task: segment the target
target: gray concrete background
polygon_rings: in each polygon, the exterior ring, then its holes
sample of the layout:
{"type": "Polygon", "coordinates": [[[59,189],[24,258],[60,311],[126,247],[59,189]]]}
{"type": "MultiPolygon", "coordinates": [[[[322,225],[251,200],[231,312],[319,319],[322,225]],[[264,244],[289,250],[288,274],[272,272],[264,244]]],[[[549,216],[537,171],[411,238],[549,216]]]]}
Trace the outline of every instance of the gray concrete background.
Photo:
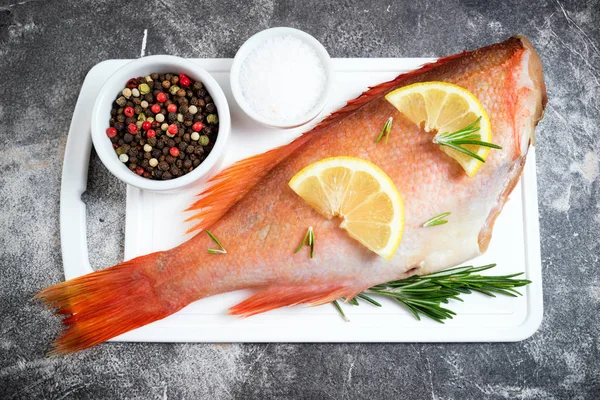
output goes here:
{"type": "MultiPolygon", "coordinates": [[[[600,1],[568,2],[542,0],[529,2],[445,1],[301,1],[156,1],[140,2],[106,1],[14,1],[0,0],[0,398],[286,398],[537,399],[594,399],[600,396],[599,328],[600,284],[599,273],[600,191],[599,166],[600,116],[600,1]],[[45,353],[59,329],[59,322],[30,299],[37,290],[63,280],[59,236],[59,189],[63,154],[70,119],[85,73],[98,62],[112,58],[132,58],[140,56],[143,29],[148,29],[147,54],[167,53],[187,57],[232,57],[245,39],[255,32],[271,26],[291,26],[305,30],[323,42],[333,57],[400,57],[441,56],[499,41],[519,32],[528,36],[542,56],[550,101],[544,119],[537,130],[537,158],[545,312],[542,327],[532,338],[519,343],[491,344],[106,344],[68,357],[46,358],[45,353]]],[[[90,253],[95,268],[111,265],[122,258],[125,187],[114,179],[93,154],[87,195],[90,253]]]]}

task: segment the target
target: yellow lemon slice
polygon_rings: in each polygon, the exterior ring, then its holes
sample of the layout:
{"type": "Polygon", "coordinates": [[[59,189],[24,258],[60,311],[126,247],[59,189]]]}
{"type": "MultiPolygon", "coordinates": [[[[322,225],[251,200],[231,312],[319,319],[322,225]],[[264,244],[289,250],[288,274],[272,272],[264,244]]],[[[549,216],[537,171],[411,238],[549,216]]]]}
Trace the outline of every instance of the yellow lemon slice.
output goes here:
{"type": "Polygon", "coordinates": [[[289,186],[318,212],[329,219],[337,215],[343,219],[340,227],[346,230],[350,236],[374,252],[388,260],[394,255],[401,241],[404,225],[404,207],[401,195],[385,172],[372,163],[362,159],[342,156],[324,159],[309,165],[296,174],[289,182],[289,186]]]}
{"type": "Polygon", "coordinates": [[[487,146],[470,143],[477,142],[492,143],[492,134],[489,116],[477,98],[469,91],[459,86],[444,82],[425,82],[410,85],[394,90],[384,97],[405,116],[427,132],[435,133],[434,142],[440,144],[440,149],[457,161],[470,177],[474,176],[485,160],[491,148],[501,148],[495,145],[487,146]],[[470,135],[463,135],[450,141],[452,145],[448,145],[448,135],[461,131],[464,133],[465,128],[470,129],[470,135]],[[478,159],[467,152],[477,155],[478,159]]]}

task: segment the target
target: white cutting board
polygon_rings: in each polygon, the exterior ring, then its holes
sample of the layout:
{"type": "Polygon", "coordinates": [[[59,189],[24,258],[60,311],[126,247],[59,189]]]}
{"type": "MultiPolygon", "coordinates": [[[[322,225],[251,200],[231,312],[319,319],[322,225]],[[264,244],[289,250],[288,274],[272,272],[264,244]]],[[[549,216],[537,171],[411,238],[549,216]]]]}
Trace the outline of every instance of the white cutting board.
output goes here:
{"type": "MultiPolygon", "coordinates": [[[[250,291],[240,291],[223,294],[195,302],[174,315],[117,337],[116,341],[188,342],[450,342],[519,341],[531,336],[540,325],[543,313],[540,248],[535,163],[535,151],[531,149],[521,180],[496,222],[493,237],[487,253],[468,264],[498,263],[488,274],[500,275],[521,272],[534,283],[521,290],[524,296],[516,298],[501,296],[490,298],[477,293],[462,296],[464,303],[453,301],[447,306],[458,314],[443,325],[423,317],[420,322],[402,307],[387,299],[376,298],[384,307],[378,308],[362,302],[360,306],[342,305],[351,322],[343,321],[332,306],[283,308],[245,319],[227,315],[227,309],[246,298],[250,291]]],[[[91,69],[83,84],[69,132],[63,170],[61,193],[61,239],[65,277],[69,279],[92,271],[88,258],[86,236],[85,206],[80,197],[87,185],[87,173],[91,146],[90,117],[95,97],[109,75],[130,60],[107,60],[91,69]]],[[[184,223],[185,216],[181,211],[190,205],[201,186],[190,191],[173,194],[158,194],[127,186],[125,259],[175,246],[186,240],[185,231],[189,226],[184,223]]],[[[263,127],[245,116],[232,97],[229,85],[230,59],[193,59],[211,73],[224,90],[231,108],[232,132],[223,166],[288,142],[311,127],[291,130],[281,130],[263,127]]],[[[394,78],[399,74],[416,68],[431,59],[407,58],[401,59],[333,59],[335,80],[332,98],[323,112],[312,125],[371,86],[394,78]]]]}

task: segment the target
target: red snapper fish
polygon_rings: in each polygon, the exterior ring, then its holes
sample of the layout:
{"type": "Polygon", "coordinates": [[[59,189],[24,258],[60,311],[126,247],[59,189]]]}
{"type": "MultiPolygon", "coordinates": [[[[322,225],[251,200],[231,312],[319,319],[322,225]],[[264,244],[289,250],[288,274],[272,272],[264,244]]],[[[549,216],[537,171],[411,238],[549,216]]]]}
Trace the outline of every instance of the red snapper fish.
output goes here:
{"type": "Polygon", "coordinates": [[[520,35],[505,41],[476,50],[449,56],[371,88],[291,143],[234,164],[211,179],[208,187],[192,207],[199,232],[208,229],[227,246],[227,254],[209,254],[207,249],[216,246],[206,233],[199,234],[175,248],[139,257],[44,289],[36,296],[64,317],[65,330],[54,344],[54,353],[70,353],[90,347],[131,330],[167,317],[194,301],[217,294],[252,287],[256,294],[229,309],[233,315],[248,316],[282,307],[300,304],[321,305],[342,297],[349,298],[374,285],[419,274],[427,274],[462,263],[485,252],[489,244],[495,220],[519,179],[537,122],[541,119],[547,100],[540,59],[528,40],[520,35]],[[405,215],[403,240],[394,256],[388,261],[372,252],[347,235],[336,222],[322,217],[289,188],[288,182],[301,169],[321,159],[337,156],[351,156],[368,160],[386,172],[403,196],[405,215]],[[383,96],[410,83],[444,81],[466,88],[477,97],[489,115],[495,142],[503,148],[490,153],[484,165],[473,178],[467,176],[461,166],[432,143],[431,135],[407,120],[383,96]],[[313,259],[293,251],[312,225],[318,240],[313,259]],[[423,221],[446,211],[452,211],[452,222],[432,229],[422,227],[423,221]],[[394,121],[386,145],[373,140],[391,115],[394,121]]]}

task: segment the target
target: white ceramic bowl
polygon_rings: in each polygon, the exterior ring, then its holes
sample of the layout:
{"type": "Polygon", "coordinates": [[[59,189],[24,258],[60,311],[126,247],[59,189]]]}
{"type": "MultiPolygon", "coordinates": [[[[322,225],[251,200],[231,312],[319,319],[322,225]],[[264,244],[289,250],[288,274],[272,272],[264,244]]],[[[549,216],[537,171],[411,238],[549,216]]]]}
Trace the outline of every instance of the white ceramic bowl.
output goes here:
{"type": "Polygon", "coordinates": [[[173,56],[161,55],[156,55],[137,59],[126,64],[109,77],[103,86],[95,102],[92,113],[92,123],[91,130],[94,147],[102,162],[112,174],[125,183],[145,190],[158,191],[175,191],[189,186],[194,182],[208,178],[217,169],[224,154],[227,140],[231,130],[231,121],[228,103],[222,89],[211,75],[205,70],[189,60],[173,56]],[[119,160],[106,133],[109,124],[111,107],[113,103],[125,86],[128,80],[135,77],[146,76],[154,72],[159,73],[184,73],[192,79],[201,81],[211,96],[217,109],[219,121],[219,130],[215,144],[209,155],[195,170],[180,177],[169,180],[154,180],[142,177],[129,170],[126,165],[119,160]]]}
{"type": "Polygon", "coordinates": [[[230,83],[233,95],[241,109],[252,119],[267,126],[282,128],[291,128],[303,125],[311,121],[322,111],[328,100],[332,91],[333,83],[333,71],[329,54],[322,44],[312,36],[307,33],[297,29],[285,27],[277,27],[261,31],[251,37],[243,44],[235,55],[230,74],[230,83]],[[290,36],[298,39],[313,48],[320,59],[326,74],[326,81],[324,90],[316,105],[307,113],[297,118],[283,121],[276,121],[265,117],[256,112],[247,102],[242,92],[240,85],[240,73],[243,63],[252,51],[267,40],[277,37],[283,37],[290,36]]]}

